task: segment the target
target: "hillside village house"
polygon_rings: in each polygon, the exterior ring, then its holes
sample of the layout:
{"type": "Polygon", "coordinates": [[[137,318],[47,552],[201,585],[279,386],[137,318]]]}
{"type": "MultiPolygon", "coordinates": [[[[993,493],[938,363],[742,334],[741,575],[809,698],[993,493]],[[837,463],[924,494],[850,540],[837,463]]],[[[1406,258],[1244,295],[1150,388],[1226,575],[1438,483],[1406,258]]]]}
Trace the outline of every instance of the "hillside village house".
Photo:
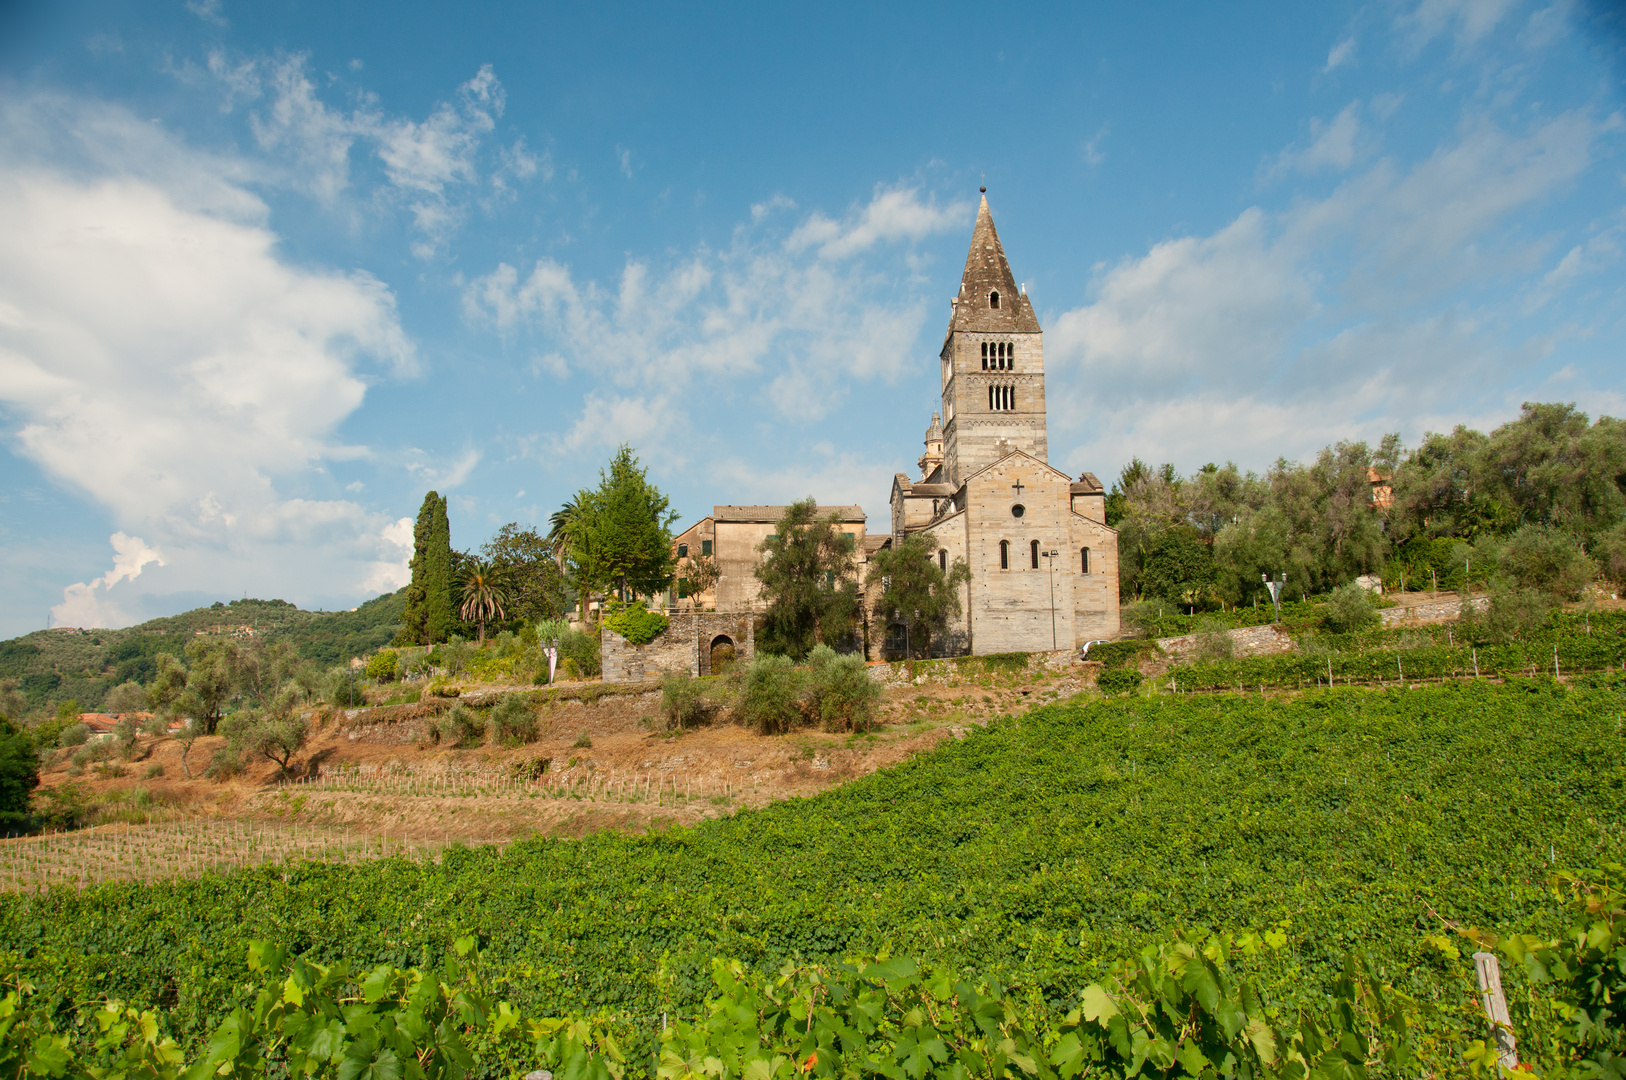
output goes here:
{"type": "MultiPolygon", "coordinates": [[[[862,584],[872,555],[912,533],[930,533],[944,568],[963,558],[971,572],[962,614],[933,649],[946,655],[1070,649],[1119,635],[1117,532],[1105,522],[1105,491],[1093,473],[1072,477],[1048,463],[1043,333],[1029,299],[1012,274],[983,194],[959,291],[950,301],[950,318],[939,357],[941,407],[926,430],[918,480],[898,472],[890,492],[890,520],[885,533],[866,532],[867,517],[858,506],[821,507],[821,513],[837,512],[843,530],[856,537],[855,569],[862,584]]],[[[758,546],[771,532],[784,506],[720,506],[675,538],[680,584],[668,599],[678,611],[757,612],[764,607],[754,573],[758,546]],[[720,577],[713,588],[692,597],[680,582],[692,558],[715,558],[720,577]]],[[[901,649],[905,627],[869,625],[864,648],[871,659],[901,649]]],[[[879,595],[865,594],[866,611],[875,612],[879,595]]]]}

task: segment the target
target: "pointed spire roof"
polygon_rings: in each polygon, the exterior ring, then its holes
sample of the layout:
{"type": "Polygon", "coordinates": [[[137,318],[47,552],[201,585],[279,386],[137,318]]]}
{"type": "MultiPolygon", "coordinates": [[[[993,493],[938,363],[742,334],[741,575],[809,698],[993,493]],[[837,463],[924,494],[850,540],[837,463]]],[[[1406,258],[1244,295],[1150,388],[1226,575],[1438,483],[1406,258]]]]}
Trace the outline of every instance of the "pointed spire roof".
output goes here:
{"type": "Polygon", "coordinates": [[[1010,268],[995,227],[984,189],[959,293],[955,299],[948,331],[992,332],[1040,332],[1040,327],[1030,301],[1021,292],[1010,268]],[[999,307],[993,306],[996,293],[999,307]]]}

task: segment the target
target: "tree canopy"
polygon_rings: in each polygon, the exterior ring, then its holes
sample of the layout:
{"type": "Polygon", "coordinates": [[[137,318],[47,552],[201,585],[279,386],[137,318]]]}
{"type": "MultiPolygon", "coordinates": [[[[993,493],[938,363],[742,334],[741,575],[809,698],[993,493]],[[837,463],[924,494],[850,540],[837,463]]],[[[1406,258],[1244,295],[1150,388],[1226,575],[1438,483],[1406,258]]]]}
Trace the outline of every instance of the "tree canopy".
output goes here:
{"type": "Polygon", "coordinates": [[[452,549],[446,499],[433,490],[425,495],[414,529],[414,553],[410,562],[411,578],[401,619],[402,629],[396,640],[400,644],[433,644],[444,641],[458,628],[454,603],[454,557],[452,549]]]}
{"type": "Polygon", "coordinates": [[[789,506],[767,539],[756,548],[762,557],[755,569],[767,607],[758,649],[802,660],[820,642],[839,650],[852,645],[860,606],[855,560],[856,543],[852,535],[841,531],[839,514],[819,517],[815,499],[811,497],[789,506]]]}
{"type": "Polygon", "coordinates": [[[674,577],[670,527],[677,517],[666,495],[648,481],[647,473],[629,446],[623,444],[600,475],[599,487],[580,491],[553,517],[550,537],[565,559],[579,591],[613,592],[624,598],[655,595],[669,587],[674,577]]]}
{"type": "Polygon", "coordinates": [[[883,585],[877,609],[888,621],[909,624],[909,650],[916,656],[930,656],[935,643],[941,642],[951,621],[960,613],[959,585],[970,581],[970,569],[962,558],[945,569],[938,560],[936,539],[932,533],[908,533],[900,543],[877,552],[871,557],[868,582],[883,585]]]}

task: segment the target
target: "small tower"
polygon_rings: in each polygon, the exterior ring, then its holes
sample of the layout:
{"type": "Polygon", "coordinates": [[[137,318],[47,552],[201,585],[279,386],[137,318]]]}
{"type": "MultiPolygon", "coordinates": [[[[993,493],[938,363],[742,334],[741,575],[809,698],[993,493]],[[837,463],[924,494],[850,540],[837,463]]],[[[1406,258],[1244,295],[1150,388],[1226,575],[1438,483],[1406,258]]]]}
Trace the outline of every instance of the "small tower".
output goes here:
{"type": "Polygon", "coordinates": [[[932,474],[944,461],[944,436],[939,414],[934,413],[924,438],[924,451],[918,462],[923,482],[931,482],[932,474]]]}
{"type": "Polygon", "coordinates": [[[981,201],[959,293],[951,302],[951,317],[941,355],[945,481],[954,484],[1015,449],[1048,462],[1042,332],[1031,303],[1014,278],[997,233],[985,193],[981,201]]]}

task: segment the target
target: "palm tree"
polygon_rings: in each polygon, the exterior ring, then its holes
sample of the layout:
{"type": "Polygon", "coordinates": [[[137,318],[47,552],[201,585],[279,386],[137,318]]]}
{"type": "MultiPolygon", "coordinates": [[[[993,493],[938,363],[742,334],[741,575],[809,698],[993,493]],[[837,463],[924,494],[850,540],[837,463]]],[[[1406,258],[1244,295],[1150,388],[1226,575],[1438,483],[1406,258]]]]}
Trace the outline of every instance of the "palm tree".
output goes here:
{"type": "Polygon", "coordinates": [[[576,564],[586,545],[585,529],[591,509],[591,495],[585,491],[579,491],[550,516],[550,530],[546,538],[554,558],[567,582],[576,584],[579,617],[585,620],[587,599],[590,589],[582,579],[581,567],[576,564]]]}
{"type": "Polygon", "coordinates": [[[462,590],[463,602],[459,617],[466,621],[477,620],[479,628],[479,642],[483,647],[485,623],[488,618],[504,619],[504,606],[510,602],[498,569],[488,562],[476,560],[469,565],[464,577],[462,590]]]}

